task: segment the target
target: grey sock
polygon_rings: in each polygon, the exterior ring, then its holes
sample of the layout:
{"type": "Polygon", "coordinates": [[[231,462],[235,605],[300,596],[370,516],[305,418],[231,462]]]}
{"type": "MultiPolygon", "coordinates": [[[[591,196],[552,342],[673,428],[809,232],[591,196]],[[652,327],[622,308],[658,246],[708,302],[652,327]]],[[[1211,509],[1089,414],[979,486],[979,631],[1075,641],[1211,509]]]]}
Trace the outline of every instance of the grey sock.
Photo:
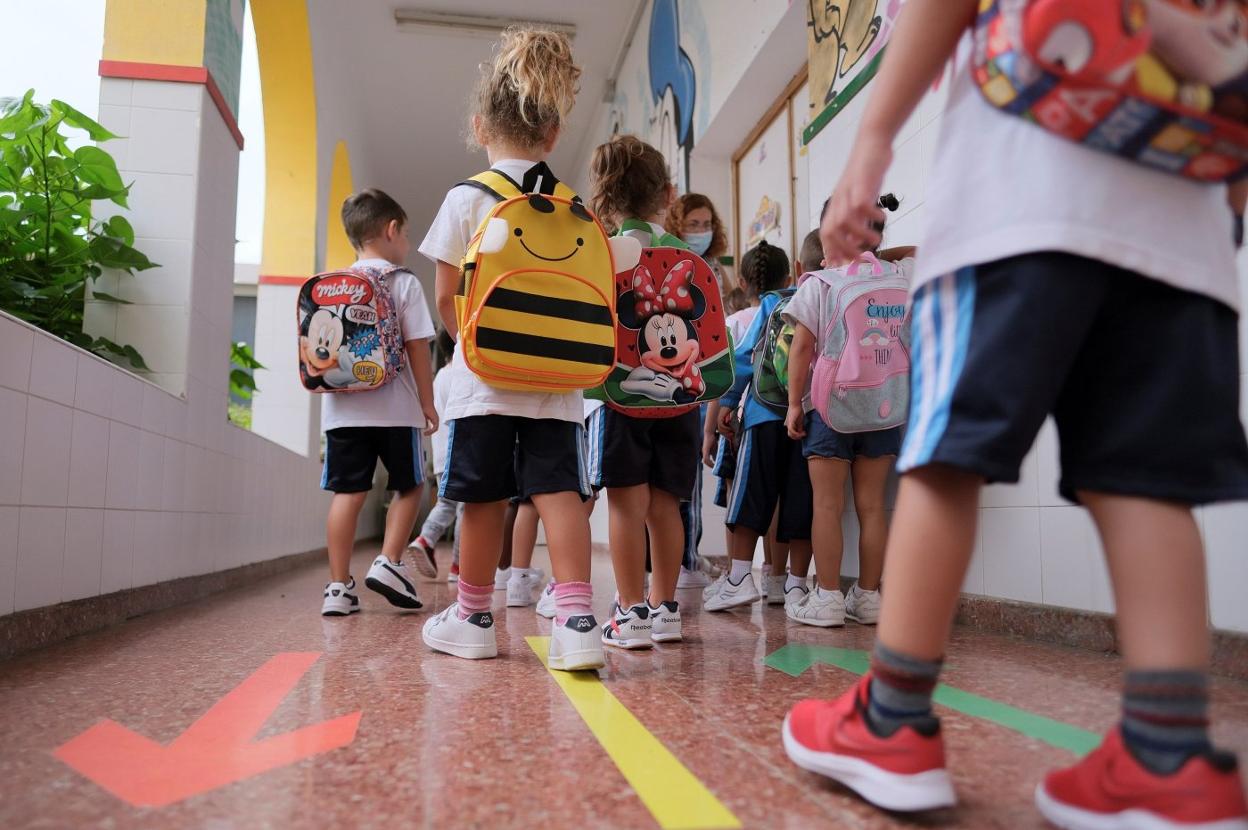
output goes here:
{"type": "Polygon", "coordinates": [[[1170,774],[1181,768],[1190,757],[1209,749],[1207,710],[1208,706],[1208,679],[1205,673],[1197,671],[1129,671],[1126,676],[1123,700],[1122,736],[1132,755],[1151,771],[1158,774],[1170,774]]]}
{"type": "Polygon", "coordinates": [[[933,723],[931,698],[942,666],[942,661],[931,661],[913,657],[891,650],[877,641],[874,647],[871,664],[872,678],[869,692],[868,721],[876,733],[886,737],[890,736],[903,726],[933,723]]]}

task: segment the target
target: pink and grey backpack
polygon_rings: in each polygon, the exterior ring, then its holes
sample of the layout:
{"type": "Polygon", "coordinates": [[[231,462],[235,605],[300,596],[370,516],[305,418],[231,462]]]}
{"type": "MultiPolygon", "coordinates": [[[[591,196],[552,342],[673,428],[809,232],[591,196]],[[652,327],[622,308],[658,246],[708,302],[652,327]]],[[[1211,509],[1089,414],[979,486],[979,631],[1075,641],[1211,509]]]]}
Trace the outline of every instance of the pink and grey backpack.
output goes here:
{"type": "Polygon", "coordinates": [[[909,283],[906,277],[893,263],[883,262],[867,252],[845,268],[822,270],[811,275],[824,283],[827,294],[826,310],[814,365],[811,392],[815,408],[828,426],[842,434],[877,431],[899,426],[906,422],[909,407],[910,331],[909,283]]]}
{"type": "Polygon", "coordinates": [[[313,392],[361,392],[379,388],[394,379],[404,368],[404,342],[389,283],[393,274],[404,269],[398,266],[384,268],[357,266],[350,269],[319,274],[306,281],[300,289],[297,305],[297,321],[299,329],[299,372],[304,387],[313,392]]]}

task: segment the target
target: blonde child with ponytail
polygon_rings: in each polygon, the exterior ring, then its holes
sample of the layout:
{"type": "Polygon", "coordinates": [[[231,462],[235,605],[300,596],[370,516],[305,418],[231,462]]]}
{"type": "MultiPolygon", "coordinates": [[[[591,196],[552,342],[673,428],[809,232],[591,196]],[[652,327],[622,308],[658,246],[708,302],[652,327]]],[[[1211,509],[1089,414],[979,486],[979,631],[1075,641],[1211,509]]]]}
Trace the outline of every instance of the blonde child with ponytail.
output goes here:
{"type": "MultiPolygon", "coordinates": [[[[448,454],[438,496],[465,503],[457,601],[424,624],[423,639],[430,648],[470,660],[495,657],[497,646],[491,604],[502,541],[505,507],[512,497],[531,498],[545,526],[555,580],[555,615],[549,658],[551,669],[595,669],[603,664],[603,653],[591,607],[589,522],[582,503],[589,496],[583,447],[583,405],[581,392],[551,393],[505,390],[487,385],[465,365],[462,344],[457,343],[443,420],[449,423],[448,454]]],[[[486,151],[491,168],[514,181],[523,192],[537,192],[554,178],[545,161],[553,150],[577,95],[580,73],[566,35],[540,29],[512,28],[504,32],[494,60],[485,65],[474,97],[470,128],[473,143],[486,151]]],[[[459,340],[455,298],[461,283],[459,264],[479,226],[498,200],[476,187],[455,185],[448,193],[419,251],[436,263],[436,308],[447,330],[459,340]]]]}

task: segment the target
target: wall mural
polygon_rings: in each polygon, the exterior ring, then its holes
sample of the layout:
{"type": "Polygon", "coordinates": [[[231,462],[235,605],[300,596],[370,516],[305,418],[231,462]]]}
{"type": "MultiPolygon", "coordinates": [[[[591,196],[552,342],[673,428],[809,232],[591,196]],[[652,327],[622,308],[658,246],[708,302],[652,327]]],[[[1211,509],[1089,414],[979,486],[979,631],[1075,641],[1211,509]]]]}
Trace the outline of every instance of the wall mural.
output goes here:
{"type": "Polygon", "coordinates": [[[696,103],[696,75],[693,63],[681,44],[678,0],[655,0],[651,12],[648,47],[649,86],[653,111],[649,120],[649,135],[644,137],[661,151],[667,159],[678,190],[683,193],[689,190],[689,162],[694,143],[694,114],[696,103]]]}
{"type": "Polygon", "coordinates": [[[810,123],[803,134],[803,143],[808,143],[867,83],[878,69],[884,47],[892,31],[903,0],[807,0],[807,14],[810,103],[810,123]]]}

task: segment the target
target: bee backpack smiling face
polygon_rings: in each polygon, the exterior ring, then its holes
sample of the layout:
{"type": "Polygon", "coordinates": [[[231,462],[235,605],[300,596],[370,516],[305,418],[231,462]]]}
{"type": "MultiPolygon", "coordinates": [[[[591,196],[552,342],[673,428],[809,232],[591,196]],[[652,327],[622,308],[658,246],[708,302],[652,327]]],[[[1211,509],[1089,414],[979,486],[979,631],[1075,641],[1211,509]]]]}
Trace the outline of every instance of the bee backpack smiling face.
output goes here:
{"type": "Polygon", "coordinates": [[[561,270],[576,273],[614,273],[612,256],[614,252],[616,267],[634,265],[640,249],[633,240],[608,239],[587,208],[581,202],[550,198],[537,193],[504,205],[486,225],[478,250],[484,254],[506,253],[509,262],[528,261],[533,270],[561,270]]]}

